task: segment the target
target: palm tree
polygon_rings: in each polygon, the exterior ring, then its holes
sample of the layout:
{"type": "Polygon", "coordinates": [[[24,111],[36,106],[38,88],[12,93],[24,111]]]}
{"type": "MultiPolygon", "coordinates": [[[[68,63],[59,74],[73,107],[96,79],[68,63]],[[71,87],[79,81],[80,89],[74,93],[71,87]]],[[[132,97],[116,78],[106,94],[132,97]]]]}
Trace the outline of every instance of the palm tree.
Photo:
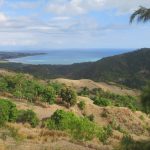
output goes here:
{"type": "Polygon", "coordinates": [[[146,8],[141,6],[141,7],[132,14],[130,18],[130,23],[132,23],[136,18],[137,20],[137,22],[144,22],[144,23],[148,21],[150,21],[150,8],[146,8]]]}

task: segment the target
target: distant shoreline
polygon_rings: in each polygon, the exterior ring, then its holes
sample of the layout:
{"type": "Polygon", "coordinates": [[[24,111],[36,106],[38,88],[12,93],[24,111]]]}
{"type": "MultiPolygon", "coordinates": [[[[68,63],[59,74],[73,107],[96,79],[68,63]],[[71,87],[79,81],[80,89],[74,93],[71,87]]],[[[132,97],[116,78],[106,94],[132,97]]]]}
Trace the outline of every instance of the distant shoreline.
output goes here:
{"type": "Polygon", "coordinates": [[[44,55],[48,53],[28,53],[22,52],[24,53],[18,52],[0,52],[0,62],[4,63],[5,62],[11,62],[8,60],[13,59],[25,57],[31,56],[44,55]]]}

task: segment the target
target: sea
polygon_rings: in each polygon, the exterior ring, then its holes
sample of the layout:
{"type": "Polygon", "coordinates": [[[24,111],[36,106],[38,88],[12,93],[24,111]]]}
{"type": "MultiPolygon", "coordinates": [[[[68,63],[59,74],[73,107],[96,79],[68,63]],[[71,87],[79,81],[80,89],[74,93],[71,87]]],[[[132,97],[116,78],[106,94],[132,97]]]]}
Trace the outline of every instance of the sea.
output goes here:
{"type": "MultiPolygon", "coordinates": [[[[116,55],[124,53],[131,51],[133,50],[129,49],[70,49],[64,50],[65,49],[61,50],[56,50],[42,51],[37,51],[37,53],[45,53],[40,55],[22,57],[13,59],[8,59],[9,62],[14,62],[26,64],[32,64],[36,65],[41,64],[62,65],[66,65],[75,63],[88,62],[93,62],[102,59],[102,58],[116,55]]],[[[25,51],[28,52],[32,52],[30,51],[25,51]]]]}

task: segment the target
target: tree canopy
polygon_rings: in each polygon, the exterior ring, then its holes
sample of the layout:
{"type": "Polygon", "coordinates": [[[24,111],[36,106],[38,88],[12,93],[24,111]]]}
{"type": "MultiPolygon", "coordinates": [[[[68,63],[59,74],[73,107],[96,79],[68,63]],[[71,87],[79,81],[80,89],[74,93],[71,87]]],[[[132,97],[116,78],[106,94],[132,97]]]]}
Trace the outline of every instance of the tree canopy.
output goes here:
{"type": "Polygon", "coordinates": [[[150,8],[142,7],[142,6],[134,12],[131,16],[130,19],[130,23],[132,23],[136,18],[137,20],[137,22],[145,22],[150,21],[150,8]]]}

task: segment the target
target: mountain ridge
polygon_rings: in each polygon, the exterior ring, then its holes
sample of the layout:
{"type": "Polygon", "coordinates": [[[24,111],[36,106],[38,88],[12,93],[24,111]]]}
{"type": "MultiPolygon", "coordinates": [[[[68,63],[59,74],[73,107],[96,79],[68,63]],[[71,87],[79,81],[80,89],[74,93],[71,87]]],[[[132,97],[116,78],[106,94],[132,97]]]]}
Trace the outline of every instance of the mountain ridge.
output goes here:
{"type": "Polygon", "coordinates": [[[79,79],[90,79],[96,81],[114,82],[125,85],[132,88],[142,88],[150,79],[150,48],[141,48],[143,49],[136,50],[132,52],[128,52],[123,54],[107,57],[102,59],[95,62],[75,63],[77,64],[67,65],[30,65],[18,63],[0,63],[0,68],[2,68],[19,72],[28,73],[33,75],[39,78],[48,79],[60,78],[79,79]]]}

